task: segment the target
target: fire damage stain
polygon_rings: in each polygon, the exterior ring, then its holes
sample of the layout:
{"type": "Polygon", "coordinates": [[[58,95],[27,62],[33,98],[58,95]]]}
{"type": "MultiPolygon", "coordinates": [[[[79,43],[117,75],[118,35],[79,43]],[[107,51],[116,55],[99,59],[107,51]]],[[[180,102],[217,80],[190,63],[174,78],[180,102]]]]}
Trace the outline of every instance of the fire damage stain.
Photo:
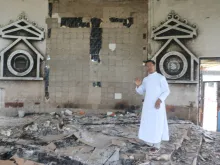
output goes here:
{"type": "Polygon", "coordinates": [[[49,162],[53,162],[53,165],[82,165],[84,164],[76,160],[70,159],[69,157],[63,156],[59,156],[59,158],[56,156],[49,155],[48,153],[44,153],[37,151],[29,150],[29,153],[27,149],[23,149],[22,147],[22,149],[18,149],[16,154],[20,157],[25,158],[31,159],[40,163],[47,164],[49,162]],[[30,153],[32,153],[33,151],[33,154],[30,155],[30,153]]]}
{"type": "Polygon", "coordinates": [[[90,50],[91,60],[96,62],[100,62],[100,60],[99,53],[102,47],[102,33],[103,31],[101,27],[100,29],[100,27],[102,20],[98,18],[92,18],[91,21],[92,26],[90,36],[90,50]]]}
{"type": "Polygon", "coordinates": [[[52,29],[50,28],[49,27],[47,37],[50,38],[51,38],[51,35],[52,29]]]}
{"type": "Polygon", "coordinates": [[[14,157],[14,155],[16,152],[15,148],[14,150],[9,151],[5,153],[1,153],[0,156],[0,160],[9,160],[13,155],[14,157]]]}
{"type": "MultiPolygon", "coordinates": [[[[24,135],[20,136],[20,139],[24,139],[30,140],[30,138],[34,141],[33,146],[21,145],[21,143],[18,147],[15,142],[10,142],[0,141],[0,146],[4,146],[8,148],[14,148],[0,154],[0,159],[3,160],[9,160],[15,155],[16,155],[21,158],[25,158],[26,159],[35,161],[39,163],[47,164],[53,162],[53,165],[73,165],[71,164],[78,165],[83,165],[83,163],[65,156],[61,156],[57,157],[58,156],[51,155],[47,153],[44,153],[39,150],[39,147],[35,146],[34,145],[37,145],[44,146],[48,144],[44,142],[42,143],[38,143],[36,142],[40,139],[34,138],[26,134],[22,134],[24,135]]],[[[57,147],[68,147],[66,146],[74,143],[69,141],[75,141],[78,139],[77,138],[72,136],[70,137],[65,139],[66,145],[60,143],[64,143],[64,141],[56,142],[57,147]]]]}
{"type": "Polygon", "coordinates": [[[57,148],[62,148],[70,146],[73,146],[76,142],[78,139],[78,138],[73,135],[71,136],[61,140],[54,143],[55,144],[57,148]]]}
{"type": "Polygon", "coordinates": [[[53,3],[49,3],[48,6],[48,13],[49,17],[52,17],[53,5],[53,3]]]}
{"type": "Polygon", "coordinates": [[[79,108],[79,107],[76,103],[72,102],[67,102],[63,104],[63,107],[66,108],[79,108]]]}
{"type": "Polygon", "coordinates": [[[93,82],[93,87],[101,87],[101,82],[93,82]]]}
{"type": "Polygon", "coordinates": [[[108,19],[110,20],[110,21],[114,23],[123,23],[123,26],[127,26],[125,27],[130,28],[133,23],[133,17],[125,18],[120,18],[112,17],[108,19]]]}
{"type": "Polygon", "coordinates": [[[166,111],[169,112],[175,112],[175,107],[171,105],[166,105],[166,111]]]}
{"type": "MultiPolygon", "coordinates": [[[[50,18],[52,17],[53,5],[53,3],[48,3],[48,14],[50,18]]],[[[48,28],[48,30],[47,37],[50,38],[51,36],[52,29],[50,28],[48,28]]]]}
{"type": "Polygon", "coordinates": [[[41,146],[46,145],[47,145],[47,143],[42,141],[36,137],[35,137],[30,134],[24,133],[18,138],[25,140],[32,140],[34,145],[43,145],[41,146]]]}
{"type": "Polygon", "coordinates": [[[83,17],[64,17],[62,18],[61,19],[61,27],[64,26],[71,28],[90,28],[90,23],[91,23],[90,41],[90,52],[91,60],[99,63],[100,61],[99,53],[102,47],[102,34],[103,30],[100,27],[102,20],[99,18],[92,18],[90,21],[90,22],[83,22],[83,17]]]}
{"type": "Polygon", "coordinates": [[[6,102],[5,104],[5,108],[7,108],[11,107],[15,108],[19,107],[20,108],[24,106],[24,103],[22,102],[6,102]]]}
{"type": "Polygon", "coordinates": [[[50,98],[49,93],[49,82],[50,68],[49,67],[45,67],[45,78],[44,76],[45,82],[45,98],[48,100],[50,98]]]}
{"type": "Polygon", "coordinates": [[[61,27],[64,26],[71,28],[76,28],[83,27],[81,28],[85,27],[89,28],[90,27],[90,23],[88,22],[83,22],[83,17],[64,17],[62,18],[61,19],[61,27]]]}
{"type": "Polygon", "coordinates": [[[129,105],[127,101],[119,101],[121,102],[117,102],[115,105],[114,109],[121,110],[125,110],[123,109],[129,108],[129,105]]]}

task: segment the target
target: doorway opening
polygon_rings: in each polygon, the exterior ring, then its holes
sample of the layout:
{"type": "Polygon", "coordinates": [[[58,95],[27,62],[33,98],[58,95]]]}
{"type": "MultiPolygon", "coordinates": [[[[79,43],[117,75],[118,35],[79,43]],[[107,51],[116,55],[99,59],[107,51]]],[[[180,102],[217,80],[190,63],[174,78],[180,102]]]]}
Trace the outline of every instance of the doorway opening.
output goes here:
{"type": "Polygon", "coordinates": [[[200,125],[206,130],[211,131],[216,131],[220,132],[220,58],[203,58],[201,59],[200,60],[200,82],[199,87],[200,85],[199,92],[199,121],[200,125]]]}

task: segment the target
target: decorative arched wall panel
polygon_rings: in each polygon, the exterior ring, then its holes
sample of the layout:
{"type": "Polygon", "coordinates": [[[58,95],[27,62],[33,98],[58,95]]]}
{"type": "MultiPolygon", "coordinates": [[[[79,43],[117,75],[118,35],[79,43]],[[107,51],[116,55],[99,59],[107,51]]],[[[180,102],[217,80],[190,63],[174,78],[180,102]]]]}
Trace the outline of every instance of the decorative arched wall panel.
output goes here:
{"type": "Polygon", "coordinates": [[[166,22],[162,22],[160,26],[156,28],[153,28],[152,35],[152,39],[156,41],[161,41],[164,43],[162,46],[153,57],[152,59],[156,61],[158,73],[159,72],[162,74],[172,83],[197,83],[198,58],[185,46],[185,42],[189,39],[191,39],[197,36],[197,27],[194,25],[189,25],[186,19],[181,20],[179,16],[172,11],[168,16],[166,22]]]}
{"type": "Polygon", "coordinates": [[[41,69],[41,61],[44,60],[44,56],[40,52],[34,45],[33,42],[41,42],[44,38],[44,30],[37,27],[36,23],[32,23],[28,21],[24,13],[22,13],[17,21],[11,23],[5,26],[0,29],[0,34],[3,39],[12,40],[12,43],[7,46],[0,52],[1,62],[1,66],[0,79],[11,80],[43,80],[40,73],[41,69]]]}

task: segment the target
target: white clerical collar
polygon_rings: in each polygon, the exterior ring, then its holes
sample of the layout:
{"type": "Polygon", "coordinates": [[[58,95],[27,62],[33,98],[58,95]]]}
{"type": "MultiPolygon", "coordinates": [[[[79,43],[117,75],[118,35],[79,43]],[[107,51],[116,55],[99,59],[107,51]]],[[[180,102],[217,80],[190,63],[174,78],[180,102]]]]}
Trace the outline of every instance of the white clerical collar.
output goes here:
{"type": "Polygon", "coordinates": [[[152,75],[156,74],[158,72],[154,71],[156,72],[149,74],[149,76],[152,75]]]}

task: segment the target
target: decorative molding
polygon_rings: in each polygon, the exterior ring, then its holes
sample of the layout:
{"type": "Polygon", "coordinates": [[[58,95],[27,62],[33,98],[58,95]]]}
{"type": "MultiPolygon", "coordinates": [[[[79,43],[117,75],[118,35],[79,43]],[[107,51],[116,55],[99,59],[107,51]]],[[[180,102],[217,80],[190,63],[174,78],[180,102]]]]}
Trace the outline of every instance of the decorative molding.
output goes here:
{"type": "Polygon", "coordinates": [[[38,29],[38,28],[31,24],[27,21],[24,19],[20,19],[22,20],[17,21],[6,26],[1,29],[1,34],[2,38],[6,38],[11,39],[24,38],[28,40],[43,40],[44,38],[44,32],[38,29]],[[25,34],[26,36],[22,35],[25,34]],[[23,31],[23,33],[20,32],[23,31]],[[25,33],[26,31],[26,35],[25,33]]]}
{"type": "Polygon", "coordinates": [[[31,42],[32,41],[40,41],[44,40],[45,36],[45,34],[43,30],[37,27],[36,23],[30,22],[26,17],[24,13],[22,13],[19,17],[20,20],[14,21],[16,22],[11,22],[11,24],[7,25],[0,29],[0,34],[1,38],[10,39],[14,41],[0,52],[1,62],[1,68],[0,79],[10,80],[41,80],[40,73],[40,64],[43,59],[44,61],[44,56],[35,48],[31,42]],[[17,44],[21,44],[29,49],[29,51],[15,48],[17,44]],[[17,66],[18,64],[21,68],[21,64],[23,68],[16,69],[15,66],[17,66]],[[19,59],[21,61],[19,64],[19,59]]]}
{"type": "Polygon", "coordinates": [[[157,63],[157,69],[167,78],[169,82],[178,83],[186,83],[193,82],[193,83],[197,82],[197,77],[196,73],[198,69],[197,67],[199,62],[198,58],[187,48],[181,40],[184,39],[191,39],[197,36],[197,27],[194,25],[189,25],[186,19],[182,19],[176,14],[172,11],[168,16],[166,22],[162,22],[156,29],[154,26],[152,33],[152,39],[158,41],[162,41],[167,40],[151,59],[157,63]],[[172,50],[172,47],[170,47],[173,44],[179,47],[181,51],[172,50]],[[168,50],[169,47],[169,51],[168,50]]]}
{"type": "Polygon", "coordinates": [[[10,72],[15,75],[18,76],[24,76],[28,74],[33,69],[34,63],[33,58],[29,53],[29,52],[22,50],[17,50],[13,52],[12,52],[10,56],[8,57],[7,62],[7,66],[10,72]],[[12,59],[18,54],[26,55],[23,57],[27,57],[29,61],[29,67],[23,72],[18,72],[13,68],[12,63],[12,59]]]}
{"type": "Polygon", "coordinates": [[[171,52],[169,52],[164,55],[161,59],[159,65],[160,70],[162,74],[166,77],[170,79],[177,79],[181,77],[186,73],[188,66],[187,60],[183,54],[179,52],[173,51],[171,52]],[[164,66],[164,65],[168,65],[167,68],[170,68],[168,69],[174,72],[176,71],[177,73],[180,69],[180,72],[174,75],[172,75],[166,72],[164,66]],[[173,56],[174,56],[172,60],[172,57],[168,62],[164,62],[170,57],[173,56]],[[181,62],[178,62],[178,58],[176,57],[179,57],[181,61],[181,62]],[[181,64],[180,64],[182,61],[183,65],[181,69],[181,64]]]}
{"type": "Polygon", "coordinates": [[[0,77],[0,80],[23,80],[34,81],[32,80],[36,81],[34,80],[39,81],[40,79],[40,81],[44,80],[44,79],[40,77],[40,78],[35,77],[37,78],[33,77],[21,77],[23,78],[17,77],[0,77]]]}
{"type": "Polygon", "coordinates": [[[38,25],[36,22],[32,21],[29,20],[25,12],[20,12],[22,13],[18,15],[20,16],[16,17],[18,18],[14,20],[10,20],[7,24],[0,25],[0,28],[4,27],[18,21],[23,20],[27,21],[30,25],[34,25],[33,26],[41,31],[44,31],[44,28],[38,25]]]}
{"type": "Polygon", "coordinates": [[[181,20],[179,16],[173,11],[168,15],[166,22],[161,22],[161,25],[156,28],[157,27],[153,27],[152,36],[153,39],[156,40],[167,40],[173,38],[192,38],[195,36],[197,36],[197,29],[196,25],[189,25],[187,20],[185,19],[181,20]]]}
{"type": "Polygon", "coordinates": [[[113,17],[109,18],[110,22],[115,23],[122,23],[123,25],[124,26],[128,28],[130,28],[133,24],[134,22],[133,17],[125,18],[120,18],[113,17]]]}

